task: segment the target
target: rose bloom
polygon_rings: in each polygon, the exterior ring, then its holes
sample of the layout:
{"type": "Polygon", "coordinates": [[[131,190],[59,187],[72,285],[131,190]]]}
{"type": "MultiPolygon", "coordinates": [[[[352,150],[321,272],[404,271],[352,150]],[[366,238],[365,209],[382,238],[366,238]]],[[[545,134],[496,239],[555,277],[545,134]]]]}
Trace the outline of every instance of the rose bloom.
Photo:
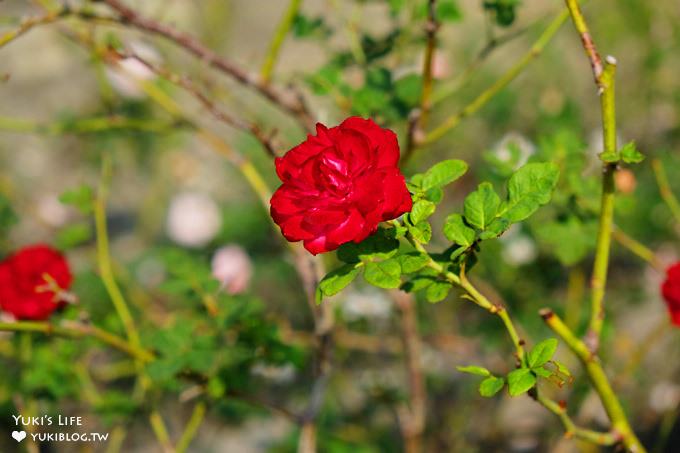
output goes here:
{"type": "Polygon", "coordinates": [[[662,286],[662,294],[666,302],[671,318],[672,323],[680,328],[680,261],[669,268],[667,270],[667,277],[662,286]]]}
{"type": "Polygon", "coordinates": [[[271,200],[271,216],[279,226],[285,238],[291,242],[304,241],[304,247],[313,254],[331,251],[350,241],[358,243],[376,231],[379,223],[396,218],[412,209],[412,201],[403,176],[398,168],[399,150],[396,135],[391,131],[380,127],[370,119],[350,117],[337,127],[329,128],[317,123],[316,135],[309,135],[306,141],[288,151],[284,157],[275,159],[276,171],[283,183],[274,194],[271,200]]]}
{"type": "Polygon", "coordinates": [[[42,243],[24,248],[0,262],[0,308],[20,320],[46,320],[52,312],[66,303],[65,291],[70,287],[73,278],[65,258],[57,251],[42,243]]]}

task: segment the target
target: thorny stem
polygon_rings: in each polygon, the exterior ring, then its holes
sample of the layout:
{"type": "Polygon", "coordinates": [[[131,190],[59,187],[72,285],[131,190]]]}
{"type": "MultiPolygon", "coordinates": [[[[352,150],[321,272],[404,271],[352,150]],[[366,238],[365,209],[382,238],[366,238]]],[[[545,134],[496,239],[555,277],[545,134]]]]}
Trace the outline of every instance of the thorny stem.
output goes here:
{"type": "Polygon", "coordinates": [[[22,133],[40,133],[54,135],[66,134],[70,133],[81,134],[94,133],[111,130],[136,130],[148,132],[167,133],[177,129],[178,124],[171,123],[166,121],[160,121],[148,119],[143,120],[114,115],[112,116],[86,118],[79,118],[74,120],[60,121],[45,124],[32,121],[7,117],[0,117],[0,130],[12,131],[22,133]]]}
{"type": "Polygon", "coordinates": [[[605,373],[597,355],[593,354],[587,345],[575,335],[553,311],[547,308],[541,310],[540,313],[544,321],[562,340],[580,360],[595,390],[598,394],[612,424],[612,430],[617,433],[622,443],[630,452],[637,453],[647,452],[634,433],[629,423],[621,405],[605,373]]]}
{"type": "Polygon", "coordinates": [[[150,413],[149,419],[154,433],[162,448],[164,453],[174,453],[175,450],[170,439],[169,434],[166,427],[161,415],[158,411],[155,410],[150,413]]]}
{"type": "Polygon", "coordinates": [[[275,32],[271,42],[260,73],[262,82],[266,84],[270,82],[273,70],[275,66],[279,53],[281,47],[289,31],[300,8],[301,0],[290,0],[287,8],[275,32]]]}
{"type": "Polygon", "coordinates": [[[422,140],[423,131],[426,126],[432,104],[433,78],[433,63],[436,46],[436,34],[439,27],[435,16],[436,8],[436,0],[428,0],[427,11],[427,20],[425,24],[426,38],[426,45],[423,59],[422,76],[422,88],[419,109],[419,111],[414,112],[409,120],[407,143],[402,158],[404,162],[409,160],[414,150],[417,143],[422,140]]]}
{"type": "Polygon", "coordinates": [[[310,113],[299,95],[290,96],[275,89],[256,75],[250,74],[217,54],[212,50],[205,46],[195,37],[141,15],[118,0],[103,0],[106,4],[120,15],[120,19],[123,24],[128,24],[144,31],[158,35],[170,40],[211,66],[232,77],[244,85],[253,88],[275,104],[295,115],[307,129],[311,129],[314,123],[310,113]]]}

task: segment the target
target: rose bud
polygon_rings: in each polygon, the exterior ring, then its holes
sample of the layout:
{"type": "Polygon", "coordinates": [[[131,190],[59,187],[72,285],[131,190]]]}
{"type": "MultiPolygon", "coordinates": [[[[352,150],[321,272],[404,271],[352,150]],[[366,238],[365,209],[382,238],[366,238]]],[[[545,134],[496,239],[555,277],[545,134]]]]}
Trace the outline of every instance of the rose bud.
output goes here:
{"type": "Polygon", "coordinates": [[[39,244],[23,248],[0,263],[0,308],[20,320],[45,320],[57,309],[69,302],[73,301],[73,296],[67,291],[72,282],[73,278],[66,260],[59,252],[46,245],[39,244]]]}
{"type": "Polygon", "coordinates": [[[376,231],[380,222],[394,219],[411,210],[412,201],[403,176],[398,168],[399,148],[396,135],[391,131],[380,127],[370,119],[351,117],[338,126],[330,129],[321,124],[317,124],[316,133],[275,161],[277,174],[283,183],[274,194],[271,200],[271,216],[279,226],[285,238],[292,242],[303,241],[306,249],[313,254],[331,251],[350,241],[358,243],[376,231]]]}
{"type": "Polygon", "coordinates": [[[680,261],[667,269],[667,277],[661,286],[662,293],[668,308],[672,323],[680,328],[680,261]]]}
{"type": "Polygon", "coordinates": [[[252,266],[250,258],[244,249],[237,245],[228,245],[217,250],[213,256],[211,264],[213,277],[221,283],[221,287],[229,294],[233,295],[243,293],[248,287],[252,274],[252,266]]]}

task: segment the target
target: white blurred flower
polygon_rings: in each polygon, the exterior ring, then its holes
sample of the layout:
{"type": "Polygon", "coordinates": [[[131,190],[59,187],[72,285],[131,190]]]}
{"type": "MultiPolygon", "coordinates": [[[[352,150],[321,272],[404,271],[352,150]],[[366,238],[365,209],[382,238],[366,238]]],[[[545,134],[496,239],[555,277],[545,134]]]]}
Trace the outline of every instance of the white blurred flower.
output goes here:
{"type": "Polygon", "coordinates": [[[352,321],[362,318],[381,319],[385,319],[389,318],[392,308],[392,303],[385,293],[377,290],[369,289],[361,291],[354,291],[348,292],[341,306],[345,319],[352,321]]]}
{"type": "Polygon", "coordinates": [[[221,227],[222,221],[219,207],[211,198],[204,194],[192,192],[183,192],[175,196],[171,201],[167,218],[166,229],[168,236],[177,243],[188,247],[200,247],[205,245],[216,236],[221,227]]]}
{"type": "Polygon", "coordinates": [[[509,264],[517,266],[527,264],[532,262],[536,259],[538,252],[535,242],[529,237],[521,233],[518,226],[514,225],[500,238],[503,245],[502,255],[504,260],[509,264]]]}
{"type": "Polygon", "coordinates": [[[499,161],[507,163],[513,163],[516,170],[525,164],[531,156],[535,153],[536,149],[535,145],[528,139],[522,135],[516,132],[509,132],[500,139],[493,147],[493,153],[499,161]],[[513,153],[518,153],[518,155],[513,155],[513,153]]]}
{"type": "MultiPolygon", "coordinates": [[[[133,98],[139,98],[143,97],[144,93],[140,82],[153,80],[157,75],[143,63],[137,59],[131,57],[119,60],[114,67],[108,66],[105,69],[106,75],[114,89],[123,96],[133,98]]],[[[147,44],[139,42],[133,42],[128,46],[133,53],[142,59],[152,64],[156,64],[161,60],[160,56],[155,49],[147,44]]]]}
{"type": "Polygon", "coordinates": [[[212,275],[221,283],[221,287],[228,293],[232,295],[243,293],[247,289],[253,273],[252,264],[250,258],[245,250],[241,247],[237,245],[228,245],[218,249],[213,256],[211,264],[212,270],[212,275]]]}
{"type": "Polygon", "coordinates": [[[295,367],[289,363],[281,366],[271,365],[263,363],[256,363],[251,369],[251,374],[257,376],[261,377],[279,384],[286,384],[292,382],[295,377],[296,373],[295,367]]]}
{"type": "Polygon", "coordinates": [[[37,200],[36,207],[37,214],[40,219],[51,227],[58,227],[62,226],[67,222],[69,215],[68,209],[60,202],[56,196],[48,195],[50,196],[42,196],[37,200]]]}
{"type": "Polygon", "coordinates": [[[658,413],[670,411],[676,408],[680,402],[680,386],[670,382],[664,381],[655,385],[652,389],[649,396],[649,406],[658,413]]]}

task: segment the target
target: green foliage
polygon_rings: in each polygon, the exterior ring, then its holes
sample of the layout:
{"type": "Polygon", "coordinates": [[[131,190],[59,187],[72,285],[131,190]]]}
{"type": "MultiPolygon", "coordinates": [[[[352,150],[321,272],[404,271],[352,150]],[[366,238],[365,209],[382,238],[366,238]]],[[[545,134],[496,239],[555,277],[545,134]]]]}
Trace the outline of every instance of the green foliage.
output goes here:
{"type": "Polygon", "coordinates": [[[510,179],[508,185],[508,199],[502,206],[498,214],[513,223],[524,220],[530,216],[540,207],[548,203],[559,178],[559,169],[554,163],[529,163],[518,170],[510,179]]]}
{"type": "MultiPolygon", "coordinates": [[[[464,161],[452,159],[442,161],[436,164],[424,173],[419,185],[424,192],[434,188],[440,188],[455,181],[466,173],[468,166],[464,161]]],[[[412,181],[413,183],[416,179],[415,175],[412,181]]]]}
{"type": "Polygon", "coordinates": [[[464,205],[464,210],[465,220],[471,225],[481,230],[485,230],[490,223],[496,218],[501,202],[500,198],[495,192],[491,183],[486,182],[479,185],[478,189],[467,196],[464,205]]]}
{"type": "Polygon", "coordinates": [[[90,241],[93,237],[93,231],[91,223],[77,223],[61,229],[57,234],[55,240],[55,246],[62,250],[67,250],[90,241]]]}
{"type": "Polygon", "coordinates": [[[529,368],[520,368],[511,372],[507,375],[508,389],[510,396],[517,396],[526,392],[536,384],[536,377],[529,368]]]}
{"type": "Polygon", "coordinates": [[[78,209],[83,214],[87,215],[92,212],[94,196],[92,188],[86,185],[82,185],[74,189],[65,192],[59,197],[59,201],[64,204],[72,206],[78,209]]]}
{"type": "Polygon", "coordinates": [[[316,294],[317,303],[320,303],[323,298],[332,296],[338,293],[353,281],[360,272],[360,265],[363,263],[358,263],[354,264],[347,264],[328,273],[319,283],[316,294]]]}
{"type": "Polygon", "coordinates": [[[528,367],[533,368],[541,366],[548,362],[554,354],[557,348],[558,343],[556,339],[552,338],[545,340],[535,346],[528,354],[528,367]]]}
{"type": "Polygon", "coordinates": [[[497,24],[503,27],[507,27],[513,24],[516,18],[516,8],[520,2],[520,0],[484,0],[483,5],[486,10],[491,11],[495,18],[497,24]]]}
{"type": "Polygon", "coordinates": [[[401,267],[398,260],[394,259],[387,259],[387,260],[371,262],[366,263],[364,275],[365,280],[369,283],[380,288],[389,289],[398,288],[401,283],[401,267]]]}
{"type": "Polygon", "coordinates": [[[10,202],[5,196],[0,193],[0,237],[5,236],[8,232],[10,228],[18,222],[18,218],[16,214],[12,208],[10,202]]]}
{"type": "Polygon", "coordinates": [[[482,376],[486,377],[491,375],[490,371],[487,369],[483,367],[471,365],[472,366],[458,366],[456,367],[458,371],[475,375],[482,376]]]}
{"type": "Polygon", "coordinates": [[[470,247],[475,242],[475,230],[469,227],[465,224],[465,220],[461,214],[451,214],[446,219],[444,226],[444,235],[452,242],[466,248],[470,247]]]}
{"type": "Polygon", "coordinates": [[[505,385],[505,379],[501,377],[494,376],[490,376],[480,382],[479,391],[480,395],[484,397],[492,397],[498,393],[505,385]]]}

